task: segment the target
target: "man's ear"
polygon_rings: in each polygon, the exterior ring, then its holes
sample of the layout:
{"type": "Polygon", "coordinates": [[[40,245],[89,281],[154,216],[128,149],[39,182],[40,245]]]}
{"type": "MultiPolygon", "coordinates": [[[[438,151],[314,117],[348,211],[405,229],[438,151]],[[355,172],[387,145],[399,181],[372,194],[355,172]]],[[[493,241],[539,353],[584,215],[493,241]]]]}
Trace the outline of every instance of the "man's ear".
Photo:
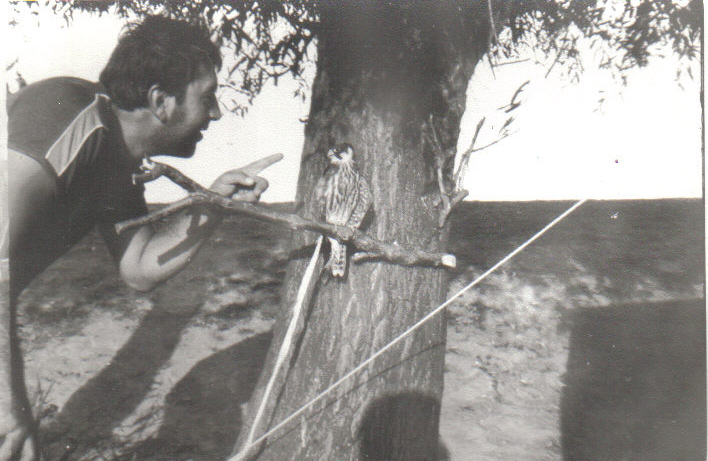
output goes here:
{"type": "Polygon", "coordinates": [[[163,123],[167,123],[173,113],[176,104],[176,100],[175,96],[169,94],[162,89],[159,85],[155,84],[150,87],[147,94],[148,106],[151,112],[163,123]]]}

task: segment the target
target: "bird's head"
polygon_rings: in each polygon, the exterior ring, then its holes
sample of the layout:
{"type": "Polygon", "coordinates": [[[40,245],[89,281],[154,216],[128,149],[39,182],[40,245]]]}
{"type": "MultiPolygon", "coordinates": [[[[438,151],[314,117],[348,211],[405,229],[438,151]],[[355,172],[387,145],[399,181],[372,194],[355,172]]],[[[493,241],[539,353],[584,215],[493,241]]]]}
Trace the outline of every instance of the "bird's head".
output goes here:
{"type": "Polygon", "coordinates": [[[346,164],[353,164],[353,156],[354,152],[353,148],[350,144],[344,143],[335,146],[329,149],[327,153],[327,157],[330,162],[335,165],[346,164]]]}

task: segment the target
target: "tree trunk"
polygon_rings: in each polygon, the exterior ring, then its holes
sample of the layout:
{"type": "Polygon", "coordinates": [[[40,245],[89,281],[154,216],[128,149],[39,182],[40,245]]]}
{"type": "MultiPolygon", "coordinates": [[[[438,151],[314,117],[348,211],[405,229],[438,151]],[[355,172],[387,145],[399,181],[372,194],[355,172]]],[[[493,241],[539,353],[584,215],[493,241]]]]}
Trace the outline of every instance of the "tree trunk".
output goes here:
{"type": "MultiPolygon", "coordinates": [[[[362,229],[379,239],[429,251],[445,251],[448,230],[437,225],[441,208],[436,169],[446,155],[454,154],[465,104],[467,85],[475,65],[487,45],[488,25],[485,2],[470,8],[469,2],[379,2],[375,0],[353,2],[324,2],[318,39],[318,69],[314,84],[297,197],[298,212],[307,217],[320,216],[313,190],[326,165],[325,153],[332,144],[346,142],[354,147],[357,166],[372,187],[373,207],[362,229]],[[431,118],[444,152],[434,152],[423,136],[431,118]]],[[[437,316],[311,408],[269,437],[261,448],[259,460],[406,460],[443,460],[437,436],[442,393],[446,329],[444,316],[437,316]]],[[[325,272],[316,278],[313,297],[303,309],[307,321],[272,395],[255,437],[276,425],[440,304],[446,291],[445,269],[404,267],[380,261],[350,263],[345,281],[333,278],[325,272]]],[[[241,449],[269,378],[288,323],[302,274],[312,251],[315,235],[295,235],[285,284],[282,313],[275,326],[274,339],[236,447],[241,449]]],[[[444,170],[449,177],[449,162],[444,170]]]]}

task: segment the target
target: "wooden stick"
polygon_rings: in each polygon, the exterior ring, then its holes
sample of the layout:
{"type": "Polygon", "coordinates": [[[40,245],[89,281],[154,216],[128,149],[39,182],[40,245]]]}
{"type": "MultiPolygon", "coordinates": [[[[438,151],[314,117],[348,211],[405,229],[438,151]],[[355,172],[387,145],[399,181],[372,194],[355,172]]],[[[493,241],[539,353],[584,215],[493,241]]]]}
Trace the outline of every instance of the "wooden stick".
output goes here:
{"type": "Polygon", "coordinates": [[[226,211],[281,225],[294,230],[308,230],[336,238],[341,241],[348,242],[368,255],[403,265],[422,265],[456,267],[456,261],[454,255],[443,253],[433,253],[420,250],[405,249],[396,243],[388,243],[380,241],[358,230],[303,218],[295,214],[276,211],[259,205],[235,201],[206,189],[169,165],[154,162],[148,171],[133,177],[136,182],[147,182],[165,176],[192,193],[186,198],[141,217],[117,223],[115,229],[119,234],[129,229],[146,225],[160,220],[181,210],[197,205],[207,205],[216,207],[226,211]]]}

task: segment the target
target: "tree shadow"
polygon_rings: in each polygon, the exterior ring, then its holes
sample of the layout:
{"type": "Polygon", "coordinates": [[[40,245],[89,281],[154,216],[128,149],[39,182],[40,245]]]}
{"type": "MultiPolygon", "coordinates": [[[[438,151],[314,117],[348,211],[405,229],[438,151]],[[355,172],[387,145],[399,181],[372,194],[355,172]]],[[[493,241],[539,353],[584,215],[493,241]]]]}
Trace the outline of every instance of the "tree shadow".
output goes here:
{"type": "Polygon", "coordinates": [[[157,436],[143,443],[130,458],[134,460],[212,460],[225,459],[230,453],[238,437],[242,424],[242,414],[241,405],[248,402],[253,392],[263,365],[273,334],[268,332],[248,338],[235,345],[214,354],[196,364],[174,387],[165,399],[165,416],[157,436]]]}
{"type": "Polygon", "coordinates": [[[650,302],[598,308],[580,309],[569,314],[570,346],[565,384],[561,399],[562,448],[565,461],[604,460],[670,460],[674,461],[706,459],[706,341],[705,305],[703,299],[650,302]]]}
{"type": "Polygon", "coordinates": [[[440,401],[423,393],[407,392],[377,399],[367,407],[359,429],[358,435],[360,448],[359,459],[364,461],[449,461],[449,454],[439,438],[438,425],[440,414],[440,401]]]}

